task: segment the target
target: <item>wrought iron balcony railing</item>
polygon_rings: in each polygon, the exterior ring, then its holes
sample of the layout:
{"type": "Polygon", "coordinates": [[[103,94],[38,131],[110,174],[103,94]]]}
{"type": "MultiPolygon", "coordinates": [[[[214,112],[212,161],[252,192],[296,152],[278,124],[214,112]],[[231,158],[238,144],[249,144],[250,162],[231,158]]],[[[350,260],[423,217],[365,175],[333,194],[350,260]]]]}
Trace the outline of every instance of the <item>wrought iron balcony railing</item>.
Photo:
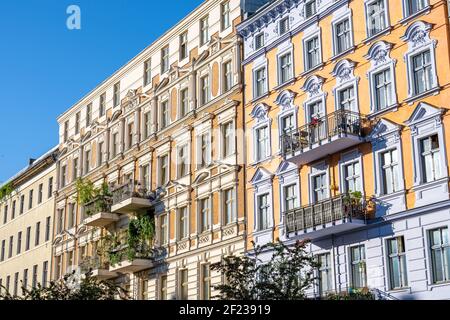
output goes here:
{"type": "Polygon", "coordinates": [[[111,212],[112,199],[111,197],[103,196],[99,196],[90,202],[84,205],[83,208],[84,215],[88,217],[92,216],[98,213],[107,213],[111,212]]]}
{"type": "Polygon", "coordinates": [[[362,136],[363,132],[362,130],[365,117],[356,112],[345,110],[339,110],[324,117],[315,119],[308,124],[288,132],[281,137],[282,153],[285,157],[290,154],[294,155],[298,151],[302,152],[306,149],[314,148],[314,145],[322,142],[329,141],[334,137],[351,135],[358,136],[362,136]]]}
{"type": "Polygon", "coordinates": [[[286,212],[285,213],[285,221],[288,234],[289,233],[301,231],[306,231],[311,228],[322,226],[339,221],[346,221],[351,222],[353,218],[366,221],[368,219],[367,206],[366,201],[363,199],[357,200],[353,199],[348,195],[344,194],[323,201],[286,212]]]}
{"type": "Polygon", "coordinates": [[[149,190],[138,181],[130,181],[126,183],[113,189],[113,196],[112,205],[115,205],[131,198],[136,198],[149,199],[149,190]]]}
{"type": "Polygon", "coordinates": [[[89,272],[93,270],[103,269],[106,270],[109,268],[109,264],[107,260],[99,256],[91,256],[93,257],[89,257],[83,258],[79,265],[82,272],[84,273],[89,272]]]}

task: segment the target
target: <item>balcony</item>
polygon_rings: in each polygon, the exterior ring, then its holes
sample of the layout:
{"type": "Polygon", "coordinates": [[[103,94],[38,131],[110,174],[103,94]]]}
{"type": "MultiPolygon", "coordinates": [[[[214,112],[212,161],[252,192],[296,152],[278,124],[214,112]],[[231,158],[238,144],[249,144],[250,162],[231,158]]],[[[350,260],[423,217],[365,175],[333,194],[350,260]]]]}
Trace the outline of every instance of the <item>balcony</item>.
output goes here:
{"type": "Polygon", "coordinates": [[[341,195],[313,204],[289,211],[284,213],[286,227],[286,231],[289,237],[307,238],[313,240],[318,238],[353,230],[365,225],[371,216],[367,208],[370,207],[370,203],[362,199],[355,199],[348,195],[341,195]]]}
{"type": "Polygon", "coordinates": [[[80,264],[80,268],[82,273],[86,273],[91,272],[92,276],[100,280],[106,280],[114,278],[119,275],[115,272],[111,272],[109,269],[109,263],[103,259],[99,256],[95,256],[93,257],[88,257],[83,259],[80,264]]]}
{"type": "Polygon", "coordinates": [[[84,222],[87,226],[98,227],[105,227],[119,220],[119,215],[111,213],[111,207],[112,199],[109,197],[99,196],[92,201],[88,203],[83,206],[84,214],[86,217],[84,222]]]}
{"type": "Polygon", "coordinates": [[[110,256],[111,265],[109,269],[110,272],[127,273],[133,273],[141,271],[150,268],[154,265],[154,261],[157,255],[156,250],[151,249],[149,245],[145,244],[141,244],[130,250],[128,246],[123,246],[111,251],[110,256]]]}
{"type": "Polygon", "coordinates": [[[111,210],[112,213],[127,214],[133,213],[142,209],[151,207],[151,203],[149,199],[148,192],[147,188],[143,188],[139,182],[132,181],[118,187],[113,190],[113,200],[111,210]]]}
{"type": "Polygon", "coordinates": [[[358,113],[346,110],[340,110],[321,118],[315,119],[310,123],[299,128],[291,131],[282,136],[281,140],[282,148],[282,154],[285,159],[298,165],[302,165],[310,163],[314,161],[356,145],[363,141],[363,131],[366,119],[358,113]]]}

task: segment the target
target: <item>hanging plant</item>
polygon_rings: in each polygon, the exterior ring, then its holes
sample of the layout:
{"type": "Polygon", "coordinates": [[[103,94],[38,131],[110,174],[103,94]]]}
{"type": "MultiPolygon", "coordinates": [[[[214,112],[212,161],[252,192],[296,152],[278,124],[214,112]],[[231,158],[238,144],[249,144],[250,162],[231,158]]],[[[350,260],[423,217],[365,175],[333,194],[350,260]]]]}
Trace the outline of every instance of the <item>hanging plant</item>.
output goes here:
{"type": "Polygon", "coordinates": [[[137,255],[145,257],[150,254],[153,241],[155,234],[155,229],[154,220],[152,216],[146,215],[142,215],[129,222],[127,238],[128,249],[127,252],[129,260],[133,260],[137,255]]]}
{"type": "Polygon", "coordinates": [[[11,182],[4,185],[0,188],[0,201],[2,201],[11,194],[14,190],[14,189],[11,182]]]}

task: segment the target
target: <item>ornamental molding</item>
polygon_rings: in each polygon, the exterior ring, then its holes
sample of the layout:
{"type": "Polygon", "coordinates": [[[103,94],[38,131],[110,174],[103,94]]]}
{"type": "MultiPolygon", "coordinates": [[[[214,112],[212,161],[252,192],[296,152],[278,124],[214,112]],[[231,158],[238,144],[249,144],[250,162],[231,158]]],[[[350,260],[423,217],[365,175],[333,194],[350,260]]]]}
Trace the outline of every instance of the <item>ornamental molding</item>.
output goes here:
{"type": "Polygon", "coordinates": [[[294,92],[290,90],[284,90],[284,91],[280,93],[274,102],[276,104],[281,107],[282,112],[290,110],[295,109],[294,100],[297,94],[294,92]]]}
{"type": "Polygon", "coordinates": [[[254,107],[250,115],[251,115],[252,118],[257,120],[257,123],[268,121],[269,119],[268,113],[271,107],[264,103],[260,103],[254,107]]]}
{"type": "Polygon", "coordinates": [[[325,80],[325,79],[319,76],[314,75],[314,76],[309,77],[305,82],[304,86],[301,88],[304,92],[308,94],[309,98],[310,99],[324,94],[322,87],[325,80]]]}

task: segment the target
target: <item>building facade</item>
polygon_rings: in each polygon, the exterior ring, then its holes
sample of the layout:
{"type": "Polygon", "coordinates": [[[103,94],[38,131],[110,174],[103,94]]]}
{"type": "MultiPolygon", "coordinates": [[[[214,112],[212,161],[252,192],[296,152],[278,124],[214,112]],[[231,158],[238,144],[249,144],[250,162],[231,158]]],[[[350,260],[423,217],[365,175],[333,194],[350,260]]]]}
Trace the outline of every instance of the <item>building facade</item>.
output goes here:
{"type": "Polygon", "coordinates": [[[251,254],[251,240],[260,245],[279,239],[289,244],[302,239],[311,239],[308,250],[316,256],[321,265],[316,272],[318,280],[308,294],[320,297],[328,292],[342,292],[353,288],[370,287],[385,297],[405,299],[450,299],[450,279],[449,230],[450,218],[448,148],[450,119],[448,113],[450,71],[448,2],[438,0],[304,0],[278,0],[265,7],[237,27],[244,46],[245,122],[247,141],[247,246],[251,254]]]}
{"type": "Polygon", "coordinates": [[[2,186],[3,193],[0,202],[1,217],[0,232],[0,286],[5,288],[12,294],[22,296],[22,287],[29,289],[36,287],[38,283],[46,286],[50,280],[50,275],[52,256],[52,243],[54,200],[56,173],[57,147],[36,160],[31,160],[29,166],[17,174],[2,186]]]}
{"type": "MultiPolygon", "coordinates": [[[[136,299],[208,299],[215,294],[210,287],[221,282],[221,275],[210,271],[211,263],[220,262],[222,255],[245,252],[245,212],[237,208],[245,208],[244,145],[243,131],[244,121],[242,100],[241,43],[234,27],[242,20],[241,0],[210,0],[206,1],[112,76],[58,118],[61,155],[57,164],[58,179],[55,218],[53,278],[58,279],[71,270],[92,270],[95,276],[122,284],[136,299]],[[80,196],[79,179],[92,182],[95,188],[103,188],[104,194],[84,203],[80,196]],[[131,236],[136,228],[143,233],[131,236]]],[[[260,1],[248,1],[247,5],[254,9],[260,1]]]]}

